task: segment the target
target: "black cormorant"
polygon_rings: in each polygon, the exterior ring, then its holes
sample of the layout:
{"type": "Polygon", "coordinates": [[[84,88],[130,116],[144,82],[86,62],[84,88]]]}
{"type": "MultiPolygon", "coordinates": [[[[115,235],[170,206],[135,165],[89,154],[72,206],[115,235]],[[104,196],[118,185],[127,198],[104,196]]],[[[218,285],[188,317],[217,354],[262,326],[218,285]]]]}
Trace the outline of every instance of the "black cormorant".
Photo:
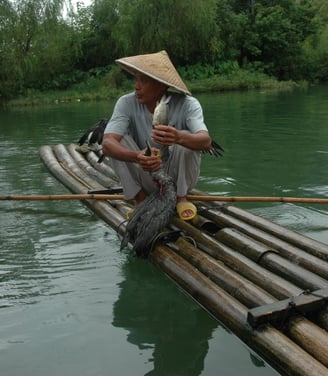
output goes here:
{"type": "Polygon", "coordinates": [[[104,132],[108,122],[108,119],[104,118],[99,121],[87,130],[81,137],[78,142],[80,147],[77,147],[77,150],[82,153],[85,153],[89,151],[93,151],[100,154],[98,161],[100,164],[105,157],[102,152],[102,144],[104,132]]]}
{"type": "MultiPolygon", "coordinates": [[[[152,242],[156,237],[165,227],[169,222],[175,211],[177,196],[176,185],[172,178],[161,168],[158,170],[151,173],[156,189],[139,204],[133,212],[128,221],[125,233],[121,243],[121,249],[127,246],[129,242],[133,243],[133,247],[132,249],[139,257],[147,257],[151,249],[152,242]]],[[[148,143],[148,148],[146,153],[150,153],[151,148],[148,143]]]]}

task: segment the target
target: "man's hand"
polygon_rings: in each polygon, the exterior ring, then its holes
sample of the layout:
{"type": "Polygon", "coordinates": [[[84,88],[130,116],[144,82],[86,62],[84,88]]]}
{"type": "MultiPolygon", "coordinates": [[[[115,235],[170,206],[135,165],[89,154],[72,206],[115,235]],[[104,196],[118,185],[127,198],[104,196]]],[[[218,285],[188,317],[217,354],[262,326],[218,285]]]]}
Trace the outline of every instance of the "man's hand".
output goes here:
{"type": "Polygon", "coordinates": [[[153,130],[152,133],[152,137],[153,139],[156,143],[168,146],[172,145],[176,143],[177,143],[178,137],[178,133],[177,129],[171,126],[163,125],[156,125],[153,130]]]}
{"type": "Polygon", "coordinates": [[[159,150],[156,148],[152,148],[152,155],[149,156],[145,155],[145,153],[147,149],[140,151],[137,156],[137,160],[139,164],[144,171],[147,171],[152,172],[158,170],[161,166],[162,161],[161,160],[159,150]]]}

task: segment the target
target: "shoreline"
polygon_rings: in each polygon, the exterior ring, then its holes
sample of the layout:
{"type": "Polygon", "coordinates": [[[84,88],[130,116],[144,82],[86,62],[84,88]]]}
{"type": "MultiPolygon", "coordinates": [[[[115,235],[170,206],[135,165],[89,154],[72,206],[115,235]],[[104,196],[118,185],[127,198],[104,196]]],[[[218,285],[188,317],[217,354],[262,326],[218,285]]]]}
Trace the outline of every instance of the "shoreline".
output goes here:
{"type": "MultiPolygon", "coordinates": [[[[66,90],[53,90],[47,91],[29,90],[27,94],[11,100],[4,105],[9,108],[65,103],[98,101],[115,99],[124,94],[133,90],[133,81],[127,79],[121,87],[110,86],[101,81],[93,83],[93,87],[90,87],[90,83],[84,82],[66,90]]],[[[300,82],[288,81],[280,81],[262,74],[246,72],[240,72],[235,75],[215,76],[204,79],[200,79],[191,81],[185,80],[186,83],[193,95],[208,93],[228,92],[235,91],[266,90],[291,91],[297,89],[308,89],[309,83],[305,81],[300,82]]]]}

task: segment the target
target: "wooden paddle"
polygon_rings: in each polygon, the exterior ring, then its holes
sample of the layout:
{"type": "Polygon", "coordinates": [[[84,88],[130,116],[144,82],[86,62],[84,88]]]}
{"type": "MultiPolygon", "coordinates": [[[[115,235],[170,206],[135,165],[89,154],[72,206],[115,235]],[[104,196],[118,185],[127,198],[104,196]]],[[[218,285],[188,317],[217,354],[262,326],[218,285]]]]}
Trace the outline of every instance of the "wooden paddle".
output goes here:
{"type": "MultiPolygon", "coordinates": [[[[247,196],[225,196],[203,195],[187,195],[187,199],[193,201],[212,201],[235,202],[273,202],[296,203],[301,203],[324,204],[328,203],[328,198],[285,197],[247,196]]],[[[0,200],[64,200],[86,200],[90,199],[101,200],[124,200],[124,195],[116,194],[64,194],[60,195],[0,195],[0,200]]]]}

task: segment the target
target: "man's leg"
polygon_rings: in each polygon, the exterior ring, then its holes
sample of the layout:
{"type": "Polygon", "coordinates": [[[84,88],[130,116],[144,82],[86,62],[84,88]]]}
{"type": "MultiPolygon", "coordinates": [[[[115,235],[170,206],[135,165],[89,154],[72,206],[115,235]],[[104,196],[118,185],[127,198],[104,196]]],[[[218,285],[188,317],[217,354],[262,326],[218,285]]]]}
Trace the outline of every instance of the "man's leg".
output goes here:
{"type": "MultiPolygon", "coordinates": [[[[115,172],[118,176],[123,188],[124,195],[126,200],[135,199],[137,204],[141,202],[145,197],[147,195],[155,189],[152,178],[149,172],[142,170],[138,164],[130,162],[121,161],[113,158],[109,158],[111,167],[113,168],[115,172]]],[[[130,136],[124,136],[121,141],[122,144],[132,150],[140,150],[134,141],[130,136]]]]}

